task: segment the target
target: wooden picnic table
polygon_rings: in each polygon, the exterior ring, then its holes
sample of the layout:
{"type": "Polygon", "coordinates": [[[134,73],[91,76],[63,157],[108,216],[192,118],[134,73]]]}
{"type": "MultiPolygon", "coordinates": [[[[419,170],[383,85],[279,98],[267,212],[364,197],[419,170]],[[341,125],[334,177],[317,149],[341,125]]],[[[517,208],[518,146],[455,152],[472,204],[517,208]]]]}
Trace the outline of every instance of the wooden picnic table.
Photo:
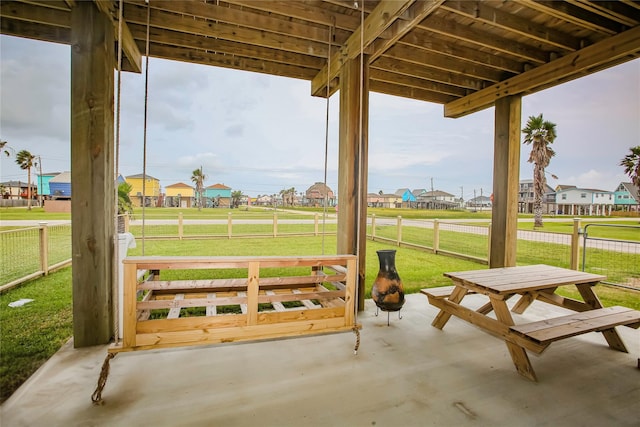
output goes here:
{"type": "Polygon", "coordinates": [[[640,327],[640,312],[626,307],[604,307],[592,288],[606,276],[545,265],[526,266],[443,273],[453,281],[454,286],[420,290],[429,298],[429,303],[441,309],[431,325],[441,330],[452,315],[472,323],[488,333],[505,341],[518,373],[533,381],[537,380],[526,350],[540,354],[554,341],[593,331],[601,332],[612,349],[628,352],[614,326],[624,325],[636,328],[640,327]],[[535,299],[569,309],[575,312],[568,315],[519,325],[515,325],[511,312],[522,314],[535,299]],[[485,295],[490,300],[479,309],[473,310],[460,304],[465,296],[473,293],[485,295]],[[582,301],[569,298],[556,294],[556,289],[565,286],[574,286],[582,296],[582,301]],[[519,299],[510,311],[506,301],[515,295],[520,295],[519,299]],[[487,315],[495,312],[495,318],[487,315]]]}

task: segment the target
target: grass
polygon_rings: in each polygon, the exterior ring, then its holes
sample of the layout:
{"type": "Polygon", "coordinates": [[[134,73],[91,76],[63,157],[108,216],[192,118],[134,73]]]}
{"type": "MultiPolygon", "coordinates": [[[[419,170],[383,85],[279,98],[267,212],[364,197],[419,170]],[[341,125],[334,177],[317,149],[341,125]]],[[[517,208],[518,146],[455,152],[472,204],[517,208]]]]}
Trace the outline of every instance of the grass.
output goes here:
{"type": "MultiPolygon", "coordinates": [[[[0,339],[0,401],[3,401],[45,361],[59,349],[72,335],[71,267],[30,282],[0,295],[0,323],[2,327],[0,339]],[[19,308],[9,308],[8,303],[22,298],[30,298],[36,300],[19,308]]],[[[214,256],[237,255],[300,255],[335,254],[336,236],[283,237],[276,239],[251,239],[247,238],[191,240],[149,240],[144,243],[145,255],[197,255],[214,256]]],[[[484,268],[480,264],[452,257],[434,255],[428,252],[396,247],[392,244],[367,241],[366,278],[365,298],[370,298],[372,282],[378,271],[377,249],[397,249],[396,262],[406,293],[414,293],[423,288],[449,285],[450,281],[442,276],[443,272],[459,271],[484,268]]],[[[480,257],[486,255],[486,236],[479,236],[472,233],[460,233],[441,230],[440,243],[442,248],[456,248],[464,241],[465,251],[480,257]]],[[[566,267],[561,260],[568,259],[566,247],[560,248],[554,257],[557,263],[547,257],[541,261],[536,257],[549,249],[550,243],[528,242],[518,246],[518,261],[527,264],[542,262],[566,267]]],[[[596,290],[605,306],[620,305],[640,309],[640,299],[637,292],[599,286],[596,290]]],[[[203,210],[200,214],[196,209],[183,210],[183,218],[227,218],[230,211],[234,217],[271,218],[269,212],[216,209],[203,210]]],[[[425,245],[432,241],[432,230],[415,227],[403,227],[403,240],[425,245]]],[[[204,232],[226,234],[226,224],[219,227],[214,225],[185,226],[185,235],[204,232]]],[[[20,216],[13,219],[65,219],[63,213],[53,217],[35,208],[32,212],[21,210],[20,216]]],[[[246,225],[249,231],[234,225],[234,235],[258,231],[272,235],[272,226],[246,225]]],[[[573,223],[569,220],[562,223],[546,223],[545,231],[572,231],[573,223]]],[[[282,233],[312,230],[313,225],[278,225],[278,232],[282,233]]],[[[376,228],[376,235],[396,238],[395,226],[376,228]]],[[[169,218],[176,218],[178,209],[158,209],[156,213],[169,218]]],[[[308,220],[311,216],[302,214],[290,214],[279,212],[278,218],[295,218],[301,215],[308,220]]],[[[143,246],[138,241],[138,247],[129,250],[129,255],[141,255],[143,246]]],[[[563,289],[562,295],[579,298],[578,293],[563,289]]],[[[460,213],[445,210],[451,219],[460,213]]],[[[327,231],[334,232],[336,226],[327,224],[327,231]]],[[[624,240],[633,240],[628,237],[629,230],[624,230],[624,240]]],[[[2,209],[2,219],[11,219],[5,216],[6,211],[2,209]]],[[[393,216],[397,216],[399,210],[393,210],[393,216]]],[[[444,219],[443,211],[437,217],[444,219]]],[[[168,276],[180,272],[167,272],[168,276]]],[[[479,217],[488,213],[478,212],[479,217]]],[[[207,272],[192,272],[197,275],[207,272]]]]}
{"type": "Polygon", "coordinates": [[[2,328],[0,339],[0,401],[4,401],[72,336],[72,307],[71,268],[66,268],[48,276],[39,279],[0,295],[0,324],[2,328]],[[33,299],[34,301],[17,308],[8,307],[9,303],[23,298],[33,299]]]}

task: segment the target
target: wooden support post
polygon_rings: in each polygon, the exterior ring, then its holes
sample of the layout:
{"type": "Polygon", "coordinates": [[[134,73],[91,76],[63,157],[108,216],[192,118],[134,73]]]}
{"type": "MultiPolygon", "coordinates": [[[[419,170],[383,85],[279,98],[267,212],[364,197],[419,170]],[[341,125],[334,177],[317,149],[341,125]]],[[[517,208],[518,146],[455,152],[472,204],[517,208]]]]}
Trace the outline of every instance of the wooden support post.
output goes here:
{"type": "Polygon", "coordinates": [[[48,231],[47,222],[39,222],[39,249],[40,269],[44,275],[48,275],[49,270],[48,263],[49,265],[48,256],[48,231]]]}
{"type": "Polygon", "coordinates": [[[580,245],[580,232],[579,234],[581,222],[580,218],[574,218],[573,230],[571,242],[571,247],[570,268],[574,270],[578,270],[579,261],[580,245]]]}
{"type": "Polygon", "coordinates": [[[369,71],[368,62],[365,57],[361,68],[362,55],[348,61],[343,65],[340,76],[340,109],[339,142],[338,203],[340,208],[338,213],[337,254],[359,254],[358,275],[358,310],[364,310],[364,299],[366,260],[366,210],[368,151],[369,71]]]}
{"type": "Polygon", "coordinates": [[[401,216],[397,216],[397,230],[396,243],[398,247],[401,245],[402,239],[402,218],[401,216]]]}
{"type": "Polygon", "coordinates": [[[114,40],[114,28],[107,16],[99,11],[94,2],[78,2],[71,9],[71,163],[73,196],[71,200],[73,222],[72,231],[72,270],[74,347],[83,347],[108,343],[113,335],[112,284],[114,278],[115,209],[114,148],[114,69],[115,61],[114,40]]]}
{"type": "Polygon", "coordinates": [[[314,235],[317,236],[319,235],[319,217],[318,213],[315,213],[314,216],[314,235]]]}
{"type": "Polygon", "coordinates": [[[375,225],[375,221],[376,217],[375,214],[372,214],[371,219],[371,234],[372,240],[375,240],[376,234],[375,225]]]}
{"type": "Polygon", "coordinates": [[[182,240],[184,235],[183,224],[183,216],[182,212],[179,212],[178,217],[178,236],[179,240],[182,240]]]}
{"type": "Polygon", "coordinates": [[[490,268],[516,266],[517,224],[517,210],[518,204],[521,118],[521,96],[508,96],[495,101],[495,125],[493,186],[492,229],[490,247],[490,268]]]}
{"type": "Polygon", "coordinates": [[[434,219],[433,224],[433,250],[434,254],[437,254],[439,250],[439,224],[440,224],[438,219],[434,219]]]}
{"type": "Polygon", "coordinates": [[[278,218],[277,213],[274,213],[273,218],[273,236],[274,238],[277,237],[278,222],[278,218]]]}

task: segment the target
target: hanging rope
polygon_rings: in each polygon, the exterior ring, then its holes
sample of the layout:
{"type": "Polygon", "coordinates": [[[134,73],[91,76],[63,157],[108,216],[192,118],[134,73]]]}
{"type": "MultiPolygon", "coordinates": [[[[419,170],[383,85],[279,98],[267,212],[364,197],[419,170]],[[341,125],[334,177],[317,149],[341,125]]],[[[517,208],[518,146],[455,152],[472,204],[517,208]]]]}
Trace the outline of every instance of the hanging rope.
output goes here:
{"type": "Polygon", "coordinates": [[[327,185],[328,154],[329,134],[330,91],[330,80],[331,58],[331,50],[333,38],[333,32],[335,24],[335,17],[332,15],[332,24],[329,28],[328,50],[327,71],[326,100],[325,140],[324,165],[324,191],[325,193],[323,203],[322,241],[322,255],[325,255],[325,234],[327,211],[328,196],[327,185]]]}
{"type": "Polygon", "coordinates": [[[145,63],[145,83],[144,106],[144,119],[143,142],[143,172],[142,195],[142,244],[141,251],[143,257],[145,254],[145,218],[146,196],[146,185],[147,145],[147,132],[148,110],[148,86],[149,64],[150,14],[150,0],[145,0],[147,5],[146,36],[146,47],[145,54],[146,58],[145,63]]]}
{"type": "MultiPolygon", "coordinates": [[[[119,0],[118,25],[118,41],[117,86],[116,123],[115,152],[115,198],[114,209],[115,227],[118,232],[115,237],[114,251],[116,263],[114,261],[114,277],[119,277],[119,270],[121,267],[119,264],[119,235],[118,224],[119,220],[118,203],[119,152],[120,140],[121,114],[121,85],[122,53],[123,53],[122,44],[123,0],[119,0]]],[[[112,293],[112,302],[114,317],[113,321],[114,325],[114,340],[117,345],[119,341],[119,298],[117,297],[119,293],[119,280],[113,280],[112,293]]]]}
{"type": "Polygon", "coordinates": [[[106,384],[110,369],[110,360],[115,357],[116,353],[108,353],[103,363],[97,385],[96,389],[92,395],[91,399],[94,405],[103,405],[102,392],[106,384]]]}
{"type": "MultiPolygon", "coordinates": [[[[359,103],[359,121],[358,162],[358,186],[357,205],[358,211],[357,215],[358,219],[356,229],[357,233],[356,240],[356,245],[358,280],[360,280],[359,271],[360,273],[360,258],[361,236],[361,222],[360,217],[362,213],[363,200],[362,199],[362,187],[363,163],[362,157],[363,155],[363,117],[364,77],[364,24],[365,0],[361,0],[362,4],[360,26],[360,80],[359,103]]],[[[359,291],[359,282],[355,290],[355,322],[357,326],[358,317],[359,291]]],[[[358,345],[359,343],[359,332],[358,335],[358,345]]]]}

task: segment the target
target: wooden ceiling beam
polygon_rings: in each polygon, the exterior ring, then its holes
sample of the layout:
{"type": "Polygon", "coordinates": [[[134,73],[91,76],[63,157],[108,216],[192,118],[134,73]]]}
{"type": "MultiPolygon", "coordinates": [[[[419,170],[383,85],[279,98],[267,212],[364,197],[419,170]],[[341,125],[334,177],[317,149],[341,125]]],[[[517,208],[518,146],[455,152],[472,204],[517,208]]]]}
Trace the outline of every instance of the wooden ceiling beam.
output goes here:
{"type": "Polygon", "coordinates": [[[254,0],[222,0],[226,3],[255,9],[283,16],[288,18],[291,17],[302,20],[324,25],[328,27],[333,27],[353,31],[360,26],[360,15],[350,15],[334,13],[322,8],[306,3],[288,1],[254,0]]]}
{"type": "MultiPolygon", "coordinates": [[[[188,1],[179,1],[155,0],[150,3],[152,8],[178,14],[185,14],[199,18],[222,22],[261,31],[266,31],[312,41],[328,43],[330,30],[336,44],[340,45],[346,41],[351,33],[340,29],[333,31],[327,26],[296,22],[279,15],[272,15],[234,8],[225,7],[211,3],[188,1]]],[[[144,0],[138,0],[134,4],[145,6],[144,0]]]]}
{"type": "Polygon", "coordinates": [[[370,69],[379,69],[391,71],[398,74],[432,81],[463,88],[469,91],[474,91],[482,89],[485,87],[482,80],[468,77],[456,72],[448,71],[427,66],[416,66],[416,65],[398,58],[393,59],[383,56],[370,65],[370,69]]]}
{"type": "Polygon", "coordinates": [[[449,40],[437,37],[437,34],[422,30],[416,30],[404,37],[398,44],[406,45],[418,49],[422,49],[464,60],[476,63],[480,65],[512,73],[518,73],[523,71],[524,67],[522,63],[515,60],[496,55],[492,52],[488,52],[454,43],[449,40]]]}
{"type": "Polygon", "coordinates": [[[435,103],[442,104],[452,101],[455,97],[446,95],[436,92],[418,88],[398,85],[376,80],[369,80],[369,89],[374,92],[401,97],[435,103]]]}
{"type": "Polygon", "coordinates": [[[556,18],[569,22],[581,27],[594,31],[609,35],[613,35],[620,31],[620,24],[604,17],[602,15],[596,14],[571,4],[565,1],[515,0],[517,2],[526,7],[556,18]]]}
{"type": "Polygon", "coordinates": [[[122,38],[119,42],[119,45],[127,58],[134,72],[138,73],[142,73],[142,56],[126,22],[120,23],[118,14],[115,6],[115,2],[111,0],[94,0],[95,3],[99,10],[107,16],[114,26],[116,41],[119,37],[120,29],[122,30],[122,38]]]}
{"type": "Polygon", "coordinates": [[[310,80],[314,76],[317,71],[313,69],[272,62],[234,55],[229,55],[204,51],[181,47],[162,45],[154,43],[150,45],[150,56],[167,59],[220,67],[232,69],[256,72],[266,74],[299,79],[310,80]]]}
{"type": "Polygon", "coordinates": [[[486,81],[492,83],[498,82],[504,79],[505,75],[510,76],[513,74],[501,72],[497,70],[467,61],[424,49],[416,49],[402,44],[398,44],[386,52],[384,56],[394,60],[400,59],[418,66],[428,66],[448,72],[454,72],[464,76],[486,81]]]}
{"type": "MultiPolygon", "coordinates": [[[[257,59],[286,64],[319,70],[324,64],[324,60],[316,57],[268,48],[254,46],[216,38],[201,36],[195,36],[184,33],[167,30],[160,30],[151,26],[149,34],[150,42],[157,44],[180,47],[208,52],[242,56],[243,57],[253,57],[257,59]]],[[[146,26],[137,24],[131,24],[131,30],[134,37],[142,42],[146,37],[146,26]]]]}
{"type": "Polygon", "coordinates": [[[404,37],[428,16],[436,10],[445,0],[424,0],[412,4],[403,15],[401,19],[396,20],[388,29],[387,33],[390,37],[386,39],[378,39],[373,41],[373,46],[372,50],[369,54],[369,61],[374,61],[399,40],[404,37]]]}
{"type": "Polygon", "coordinates": [[[8,18],[59,27],[70,28],[71,24],[71,16],[69,12],[64,10],[54,8],[44,7],[40,5],[17,2],[2,1],[0,4],[0,18],[4,19],[8,18]]]}
{"type": "Polygon", "coordinates": [[[369,78],[372,79],[396,85],[404,86],[436,92],[452,96],[459,98],[465,96],[467,93],[465,89],[448,84],[441,83],[395,73],[390,71],[374,68],[370,68],[369,78]]]}
{"type": "Polygon", "coordinates": [[[630,56],[640,56],[640,27],[636,27],[611,37],[553,61],[498,83],[460,99],[456,100],[445,105],[445,117],[460,117],[492,106],[497,99],[512,95],[522,95],[532,93],[551,86],[574,79],[594,69],[600,70],[624,61],[630,56]]]}
{"type": "Polygon", "coordinates": [[[413,4],[415,0],[382,0],[374,10],[365,18],[361,28],[356,29],[343,46],[331,58],[327,65],[312,79],[311,92],[313,96],[325,96],[327,83],[335,78],[346,61],[356,58],[362,52],[364,48],[368,48],[384,31],[394,23],[396,19],[408,9],[413,4]]]}
{"type": "Polygon", "coordinates": [[[417,26],[415,31],[420,30],[427,30],[448,37],[490,49],[496,52],[506,54],[525,61],[540,65],[547,62],[549,59],[547,54],[522,43],[493,35],[477,29],[473,26],[466,26],[460,25],[451,20],[446,20],[439,16],[431,15],[421,24],[417,26]]]}
{"type": "Polygon", "coordinates": [[[576,6],[600,15],[607,18],[615,20],[627,26],[634,26],[640,23],[640,12],[635,7],[631,7],[623,2],[613,1],[595,1],[573,0],[565,0],[576,6]]]}
{"type": "MultiPolygon", "coordinates": [[[[182,32],[187,34],[218,38],[257,46],[270,48],[319,57],[326,58],[328,53],[328,44],[306,40],[280,34],[272,33],[209,20],[188,18],[177,19],[175,14],[152,8],[151,13],[150,26],[167,30],[182,32]]],[[[146,26],[146,8],[133,5],[125,5],[125,15],[128,22],[146,26]]]]}
{"type": "Polygon", "coordinates": [[[71,30],[68,28],[12,19],[4,17],[0,21],[0,30],[2,34],[42,41],[71,45],[71,30]]]}
{"type": "Polygon", "coordinates": [[[458,1],[448,1],[442,7],[442,9],[457,13],[498,28],[521,35],[534,40],[568,51],[575,51],[581,48],[581,41],[571,36],[535,23],[531,21],[502,11],[488,6],[482,2],[458,1]]]}

